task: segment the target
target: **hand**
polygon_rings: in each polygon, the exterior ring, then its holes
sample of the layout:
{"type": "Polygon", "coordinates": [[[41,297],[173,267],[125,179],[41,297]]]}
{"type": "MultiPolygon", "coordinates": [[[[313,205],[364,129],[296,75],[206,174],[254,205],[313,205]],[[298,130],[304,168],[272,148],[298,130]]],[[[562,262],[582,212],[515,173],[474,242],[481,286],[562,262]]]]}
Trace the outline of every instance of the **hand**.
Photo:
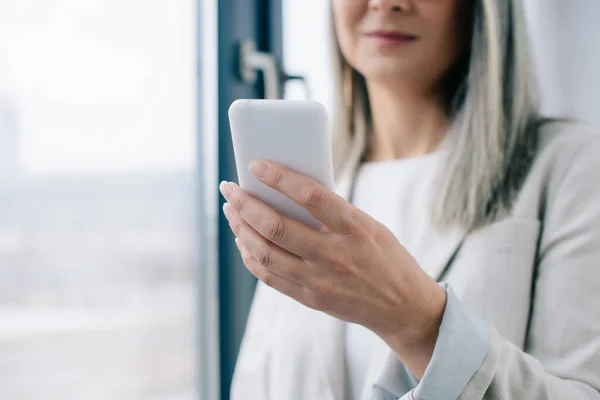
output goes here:
{"type": "Polygon", "coordinates": [[[275,163],[264,161],[250,164],[253,174],[264,183],[281,192],[302,206],[325,226],[319,232],[281,215],[267,205],[251,196],[233,183],[222,183],[220,189],[227,201],[224,210],[245,264],[249,271],[265,284],[311,308],[325,312],[339,319],[363,325],[382,338],[395,352],[417,379],[421,379],[432,355],[446,301],[446,292],[426,275],[411,256],[388,229],[343,199],[316,182],[275,163]]]}

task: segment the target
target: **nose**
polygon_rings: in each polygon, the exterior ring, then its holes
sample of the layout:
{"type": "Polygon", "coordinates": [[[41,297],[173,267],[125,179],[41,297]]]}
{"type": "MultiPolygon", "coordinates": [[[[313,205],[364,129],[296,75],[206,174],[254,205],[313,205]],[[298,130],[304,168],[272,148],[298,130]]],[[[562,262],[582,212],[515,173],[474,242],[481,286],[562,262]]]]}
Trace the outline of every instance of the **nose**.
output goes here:
{"type": "Polygon", "coordinates": [[[414,0],[369,0],[369,7],[374,10],[386,13],[391,12],[407,12],[411,10],[413,6],[412,1],[414,0]]]}

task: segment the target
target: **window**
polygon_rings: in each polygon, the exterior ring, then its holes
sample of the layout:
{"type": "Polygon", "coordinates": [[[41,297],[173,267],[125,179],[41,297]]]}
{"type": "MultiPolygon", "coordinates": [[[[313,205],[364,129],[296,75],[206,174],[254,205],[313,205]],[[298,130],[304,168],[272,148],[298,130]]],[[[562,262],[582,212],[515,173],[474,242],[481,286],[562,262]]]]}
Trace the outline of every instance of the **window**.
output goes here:
{"type": "Polygon", "coordinates": [[[0,168],[0,382],[0,399],[195,399],[196,272],[199,258],[197,238],[196,69],[196,1],[190,0],[3,0],[0,4],[0,168]]]}
{"type": "MultiPolygon", "coordinates": [[[[334,80],[331,74],[332,69],[330,64],[332,60],[330,46],[329,2],[320,0],[306,0],[302,1],[288,0],[283,0],[282,16],[284,57],[284,64],[288,73],[305,76],[310,89],[312,99],[323,103],[331,111],[334,86],[330,83],[334,80]],[[311,21],[311,28],[307,29],[306,21],[311,21]]],[[[290,81],[286,88],[286,99],[302,100],[307,96],[304,88],[294,81],[290,81]]]]}

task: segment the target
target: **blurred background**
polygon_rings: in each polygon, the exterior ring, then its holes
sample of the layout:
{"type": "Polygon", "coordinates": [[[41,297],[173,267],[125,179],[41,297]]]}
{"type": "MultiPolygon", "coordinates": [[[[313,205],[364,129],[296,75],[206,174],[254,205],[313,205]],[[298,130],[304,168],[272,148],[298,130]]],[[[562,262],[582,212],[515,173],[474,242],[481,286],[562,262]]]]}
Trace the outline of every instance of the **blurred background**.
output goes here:
{"type": "MultiPolygon", "coordinates": [[[[229,386],[255,282],[242,265],[220,210],[217,182],[236,179],[226,109],[237,98],[283,97],[290,99],[313,98],[332,108],[332,89],[328,1],[319,0],[0,0],[0,400],[98,399],[201,400],[229,398],[229,386]],[[256,61],[273,67],[263,74],[256,61]]],[[[600,15],[600,2],[578,11],[576,4],[566,13],[559,13],[552,1],[525,0],[536,69],[534,78],[540,81],[545,112],[600,123],[600,54],[590,37],[600,38],[592,16],[600,15]]]]}

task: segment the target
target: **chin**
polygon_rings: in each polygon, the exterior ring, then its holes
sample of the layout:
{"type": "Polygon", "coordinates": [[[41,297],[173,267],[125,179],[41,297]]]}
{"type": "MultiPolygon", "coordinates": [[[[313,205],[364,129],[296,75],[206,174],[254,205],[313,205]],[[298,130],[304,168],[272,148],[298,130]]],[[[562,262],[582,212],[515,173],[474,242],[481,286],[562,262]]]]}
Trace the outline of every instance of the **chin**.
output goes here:
{"type": "Polygon", "coordinates": [[[361,73],[367,81],[382,83],[388,83],[390,84],[404,81],[409,82],[418,77],[414,70],[400,67],[397,64],[392,66],[380,66],[363,69],[361,73]]]}
{"type": "Polygon", "coordinates": [[[427,85],[427,81],[435,81],[435,75],[431,69],[431,66],[424,65],[421,63],[408,62],[404,60],[395,59],[391,60],[373,60],[369,64],[361,65],[358,71],[364,76],[367,81],[379,84],[396,85],[419,85],[423,84],[427,85]]]}

